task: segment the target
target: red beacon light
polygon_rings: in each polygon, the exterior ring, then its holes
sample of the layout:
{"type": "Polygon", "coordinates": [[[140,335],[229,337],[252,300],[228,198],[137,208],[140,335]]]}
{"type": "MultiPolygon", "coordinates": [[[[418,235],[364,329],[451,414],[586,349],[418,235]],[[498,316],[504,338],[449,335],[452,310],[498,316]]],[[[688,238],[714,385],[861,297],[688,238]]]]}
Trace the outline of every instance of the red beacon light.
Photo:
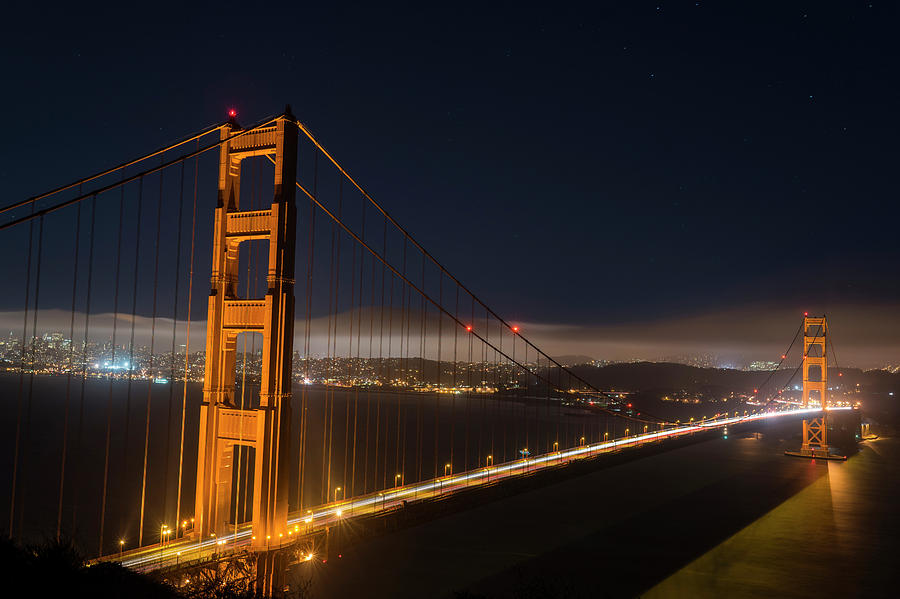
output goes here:
{"type": "Polygon", "coordinates": [[[519,327],[517,326],[512,326],[512,332],[514,333],[518,333],[519,331],[519,327]]]}
{"type": "Polygon", "coordinates": [[[808,316],[808,312],[804,312],[804,315],[805,317],[808,316]]]}
{"type": "Polygon", "coordinates": [[[227,113],[230,119],[231,118],[235,118],[237,114],[237,113],[236,109],[232,108],[230,109],[229,109],[227,113]]]}
{"type": "Polygon", "coordinates": [[[466,330],[467,332],[471,332],[472,330],[472,326],[470,325],[466,325],[466,330]]]}

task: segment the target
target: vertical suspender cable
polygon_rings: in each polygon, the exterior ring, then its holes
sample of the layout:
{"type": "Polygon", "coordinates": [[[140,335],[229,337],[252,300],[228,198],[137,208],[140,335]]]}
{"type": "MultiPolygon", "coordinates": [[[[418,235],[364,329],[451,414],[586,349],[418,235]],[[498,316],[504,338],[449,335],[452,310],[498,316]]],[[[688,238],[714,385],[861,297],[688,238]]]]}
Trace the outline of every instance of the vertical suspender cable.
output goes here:
{"type": "MultiPolygon", "coordinates": [[[[185,356],[185,363],[183,375],[182,411],[179,437],[178,480],[176,494],[176,523],[181,521],[181,504],[183,469],[184,447],[184,438],[186,418],[186,404],[188,383],[190,379],[190,348],[191,314],[193,274],[195,243],[199,157],[198,155],[195,160],[191,233],[191,246],[189,262],[187,313],[185,356]]],[[[199,140],[197,143],[199,148],[199,140]]]]}
{"type": "Polygon", "coordinates": [[[42,259],[44,218],[42,214],[39,219],[38,232],[38,251],[36,269],[34,310],[32,316],[32,331],[31,364],[28,395],[26,406],[26,416],[25,427],[22,444],[23,448],[22,462],[21,507],[19,517],[20,535],[24,530],[24,519],[25,509],[27,505],[26,494],[28,478],[27,480],[28,447],[30,439],[33,399],[34,373],[36,362],[36,327],[38,316],[42,259]]]}
{"type": "MultiPolygon", "coordinates": [[[[29,223],[28,246],[28,254],[26,262],[26,278],[22,336],[20,353],[19,377],[15,442],[10,502],[9,529],[9,538],[13,540],[14,536],[15,503],[18,475],[18,469],[21,434],[21,422],[22,418],[25,366],[28,314],[30,303],[31,270],[34,223],[32,219],[29,223]]],[[[34,213],[34,203],[31,203],[31,212],[34,213]]]]}
{"type": "Polygon", "coordinates": [[[133,277],[134,277],[133,288],[130,341],[129,348],[128,380],[126,398],[126,406],[123,447],[123,455],[127,468],[127,460],[130,454],[129,450],[131,406],[134,364],[134,343],[138,284],[139,278],[139,252],[140,248],[142,225],[143,184],[144,180],[142,176],[138,181],[138,193],[137,214],[135,236],[135,253],[133,277]]]}
{"type": "MultiPolygon", "coordinates": [[[[434,434],[434,470],[433,479],[438,477],[440,459],[439,458],[439,448],[440,426],[439,420],[440,412],[440,394],[442,390],[442,376],[443,372],[442,359],[442,333],[443,313],[439,311],[438,313],[437,360],[436,358],[437,372],[437,383],[438,393],[435,397],[434,434]]],[[[443,306],[443,273],[438,272],[439,302],[443,306]]]]}
{"type": "MultiPolygon", "coordinates": [[[[355,496],[357,449],[359,392],[359,380],[354,383],[351,378],[351,383],[354,387],[354,417],[352,441],[352,453],[350,486],[350,497],[355,496]]],[[[359,368],[361,358],[360,343],[361,339],[363,283],[364,274],[365,258],[362,247],[360,248],[359,275],[357,307],[357,350],[355,360],[355,364],[357,371],[357,379],[359,379],[359,368]]],[[[365,203],[361,203],[362,207],[362,225],[361,236],[365,239],[366,214],[365,203]]],[[[352,327],[351,329],[350,353],[352,357],[352,327]]],[[[352,274],[355,276],[355,266],[352,274]]],[[[355,261],[355,250],[354,252],[354,263],[355,261]]]]}
{"type": "MultiPolygon", "coordinates": [[[[76,439],[76,460],[81,457],[81,450],[83,433],[85,389],[87,374],[89,332],[93,266],[94,236],[96,217],[96,195],[92,195],[91,200],[91,220],[89,238],[88,273],[85,314],[85,321],[83,343],[81,385],[79,407],[79,416],[76,439]]],[[[78,501],[80,485],[75,485],[75,490],[73,498],[73,523],[72,527],[73,535],[77,532],[77,517],[78,501]]]]}
{"type": "Polygon", "coordinates": [[[67,376],[64,415],[64,424],[60,466],[60,479],[57,517],[56,540],[58,544],[61,539],[61,525],[63,505],[64,487],[67,453],[71,384],[74,359],[74,326],[77,291],[78,265],[79,261],[81,214],[81,203],[77,203],[77,210],[73,254],[73,267],[72,300],[70,323],[69,348],[67,364],[67,376]]]}
{"type": "MultiPolygon", "coordinates": [[[[393,360],[392,353],[394,302],[394,289],[395,275],[391,273],[389,296],[388,323],[387,375],[389,388],[394,388],[392,373],[393,360]]],[[[383,487],[387,489],[387,475],[388,453],[390,433],[389,414],[389,403],[385,414],[385,436],[383,478],[383,487]]]]}
{"type": "MultiPolygon", "coordinates": [[[[369,363],[373,361],[374,327],[374,320],[376,277],[375,259],[371,257],[371,269],[372,275],[370,287],[370,299],[369,304],[370,326],[368,356],[369,363]]],[[[366,394],[366,420],[365,457],[363,479],[364,480],[363,489],[364,494],[368,493],[369,442],[370,434],[371,390],[367,389],[366,394]]]]}
{"type": "MultiPolygon", "coordinates": [[[[120,189],[119,220],[118,224],[115,281],[113,315],[113,329],[111,341],[111,365],[115,365],[116,336],[117,332],[119,290],[121,259],[121,250],[124,210],[124,185],[120,189]]],[[[105,455],[103,492],[102,501],[105,502],[105,498],[109,455],[109,441],[111,425],[112,409],[113,380],[110,376],[107,405],[107,443],[105,455]]],[[[105,513],[105,503],[101,509],[101,543],[103,534],[103,517],[105,513]]],[[[127,456],[127,445],[123,450],[123,456],[127,456]]],[[[129,472],[126,466],[125,473],[129,472]]]]}
{"type": "MultiPolygon", "coordinates": [[[[450,447],[450,469],[453,470],[454,465],[455,431],[455,423],[457,416],[456,411],[456,399],[458,383],[458,326],[453,326],[454,341],[453,346],[453,375],[451,399],[450,447]]],[[[456,294],[454,314],[454,319],[458,321],[459,303],[459,286],[457,283],[456,288],[456,294]]]]}
{"type": "MultiPolygon", "coordinates": [[[[312,294],[315,227],[315,210],[312,200],[309,200],[309,240],[306,285],[306,309],[304,346],[305,382],[309,380],[310,370],[311,311],[312,294]]],[[[301,430],[299,468],[298,509],[303,509],[303,497],[305,481],[305,469],[306,449],[308,441],[308,397],[307,386],[305,383],[301,389],[301,430]]]]}
{"type": "MultiPolygon", "coordinates": [[[[166,441],[164,455],[163,502],[163,515],[167,514],[168,502],[168,486],[170,467],[170,454],[172,430],[172,416],[174,400],[174,391],[176,376],[176,348],[177,328],[181,254],[184,200],[184,184],[185,164],[182,160],[180,173],[176,243],[176,252],[174,272],[174,294],[172,318],[172,341],[170,357],[169,380],[169,393],[166,426],[166,441]]],[[[180,524],[180,520],[175,520],[176,535],[180,529],[183,534],[185,530],[180,524]]]]}
{"type": "Polygon", "coordinates": [[[160,191],[158,201],[155,248],[152,309],[151,326],[151,336],[145,417],[145,436],[142,475],[141,502],[139,529],[139,544],[142,539],[146,497],[148,461],[151,417],[151,405],[153,381],[155,377],[154,367],[155,334],[157,311],[158,284],[159,266],[159,254],[163,189],[163,171],[160,171],[160,191]]]}

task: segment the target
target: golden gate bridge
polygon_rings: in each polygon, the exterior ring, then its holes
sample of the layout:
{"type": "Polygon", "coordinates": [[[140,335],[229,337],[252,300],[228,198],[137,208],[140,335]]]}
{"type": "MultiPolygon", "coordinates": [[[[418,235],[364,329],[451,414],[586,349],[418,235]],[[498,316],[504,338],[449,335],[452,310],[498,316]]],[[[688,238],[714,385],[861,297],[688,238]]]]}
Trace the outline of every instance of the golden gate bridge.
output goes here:
{"type": "Polygon", "coordinates": [[[7,428],[9,462],[8,535],[23,540],[42,533],[95,543],[94,555],[137,569],[183,573],[186,568],[241,562],[247,578],[262,592],[272,592],[285,563],[316,559],[322,535],[350,520],[365,518],[612,452],[783,416],[803,417],[802,457],[829,458],[827,417],[827,396],[827,319],[806,316],[777,368],[760,387],[748,409],[681,424],[640,412],[616,394],[599,389],[537,347],[516,324],[504,319],[438,261],[354,179],[290,109],[246,127],[235,116],[151,153],[0,209],[3,249],[10,262],[6,296],[18,296],[20,332],[8,339],[3,357],[16,418],[7,428]],[[802,401],[784,401],[783,392],[802,371],[802,401]],[[789,354],[800,360],[785,383],[789,354]]]}

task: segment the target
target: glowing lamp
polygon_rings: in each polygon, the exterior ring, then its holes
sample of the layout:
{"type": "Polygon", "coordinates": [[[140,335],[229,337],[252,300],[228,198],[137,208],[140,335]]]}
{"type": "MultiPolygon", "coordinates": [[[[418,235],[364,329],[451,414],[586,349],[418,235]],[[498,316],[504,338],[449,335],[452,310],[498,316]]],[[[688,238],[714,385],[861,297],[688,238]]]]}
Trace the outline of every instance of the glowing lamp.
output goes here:
{"type": "Polygon", "coordinates": [[[470,325],[466,325],[466,328],[467,332],[471,332],[472,330],[472,326],[470,325]]]}
{"type": "Polygon", "coordinates": [[[235,118],[237,114],[237,113],[236,109],[232,108],[228,110],[228,116],[231,118],[235,118]]]}
{"type": "Polygon", "coordinates": [[[519,327],[518,326],[514,326],[513,325],[512,330],[514,333],[518,333],[519,329],[519,327]]]}

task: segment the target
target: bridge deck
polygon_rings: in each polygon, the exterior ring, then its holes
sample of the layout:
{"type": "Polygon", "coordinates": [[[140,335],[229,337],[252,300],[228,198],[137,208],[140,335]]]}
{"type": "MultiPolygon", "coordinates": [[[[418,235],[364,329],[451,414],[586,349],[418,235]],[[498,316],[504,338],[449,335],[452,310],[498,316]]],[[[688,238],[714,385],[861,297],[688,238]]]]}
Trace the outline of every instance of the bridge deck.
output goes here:
{"type": "MultiPolygon", "coordinates": [[[[302,535],[321,531],[343,519],[366,515],[397,508],[405,502],[426,499],[556,466],[562,463],[693,434],[761,420],[818,413],[818,409],[796,409],[715,420],[606,442],[572,448],[442,477],[318,506],[304,513],[296,512],[289,515],[290,532],[288,536],[271,540],[271,548],[276,549],[291,543],[293,534],[302,535]]],[[[143,547],[103,558],[140,571],[149,571],[209,558],[219,553],[221,557],[242,552],[249,548],[252,534],[249,524],[242,524],[231,534],[202,539],[189,537],[143,547]]],[[[832,408],[846,410],[852,408],[832,408]]]]}

